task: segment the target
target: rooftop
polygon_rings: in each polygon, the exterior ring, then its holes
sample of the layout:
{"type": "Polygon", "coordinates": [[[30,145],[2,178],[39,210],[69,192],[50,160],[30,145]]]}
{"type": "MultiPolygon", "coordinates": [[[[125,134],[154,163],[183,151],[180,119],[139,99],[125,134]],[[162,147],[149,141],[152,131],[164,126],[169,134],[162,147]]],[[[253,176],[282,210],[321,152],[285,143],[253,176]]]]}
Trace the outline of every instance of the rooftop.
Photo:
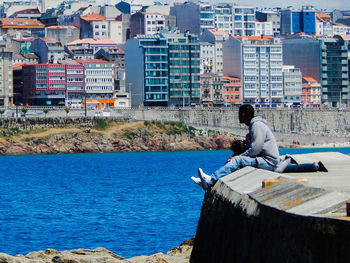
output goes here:
{"type": "Polygon", "coordinates": [[[303,81],[304,80],[307,82],[317,82],[314,78],[310,77],[303,77],[303,81]]]}
{"type": "Polygon", "coordinates": [[[49,29],[55,30],[62,29],[69,29],[67,28],[73,29],[77,29],[77,27],[70,25],[65,25],[67,26],[61,25],[57,25],[55,26],[50,26],[46,28],[49,29]]]}
{"type": "Polygon", "coordinates": [[[112,64],[111,62],[101,59],[77,59],[73,60],[81,64],[112,64]]]}
{"type": "Polygon", "coordinates": [[[228,37],[229,35],[228,33],[223,30],[217,29],[208,29],[208,31],[212,33],[214,35],[223,35],[228,37]]]}
{"type": "Polygon", "coordinates": [[[250,41],[262,41],[271,40],[274,38],[270,36],[266,36],[262,35],[263,36],[234,36],[235,38],[240,39],[240,40],[244,38],[250,41]]]}
{"type": "Polygon", "coordinates": [[[116,45],[116,43],[111,39],[101,39],[87,38],[85,39],[79,39],[66,44],[67,46],[78,45],[86,44],[97,45],[116,45]]]}
{"type": "Polygon", "coordinates": [[[0,27],[5,28],[44,28],[44,24],[43,24],[39,21],[35,19],[23,18],[0,18],[0,27]]]}
{"type": "Polygon", "coordinates": [[[96,21],[105,21],[106,19],[103,15],[99,14],[89,14],[87,15],[79,17],[84,20],[89,22],[96,21]]]}

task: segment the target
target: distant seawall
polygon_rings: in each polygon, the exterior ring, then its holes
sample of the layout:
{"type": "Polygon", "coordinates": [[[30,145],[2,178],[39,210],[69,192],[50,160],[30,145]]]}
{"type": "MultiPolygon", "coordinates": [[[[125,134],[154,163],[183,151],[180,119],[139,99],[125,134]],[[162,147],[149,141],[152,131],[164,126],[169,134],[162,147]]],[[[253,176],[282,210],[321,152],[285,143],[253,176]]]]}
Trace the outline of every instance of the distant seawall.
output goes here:
{"type": "MultiPolygon", "coordinates": [[[[274,132],[291,133],[295,132],[299,133],[310,134],[317,132],[342,131],[346,131],[350,132],[350,110],[343,111],[331,110],[257,110],[255,114],[266,119],[274,132]]],[[[181,121],[189,125],[194,125],[210,127],[217,127],[239,129],[245,128],[244,126],[239,124],[238,117],[238,109],[227,110],[223,109],[187,110],[172,110],[146,109],[144,110],[127,110],[128,114],[135,119],[140,120],[154,120],[181,121]]]]}
{"type": "MultiPolygon", "coordinates": [[[[285,135],[292,135],[297,138],[297,135],[310,136],[323,136],[335,138],[350,139],[350,110],[326,110],[298,109],[292,110],[280,109],[266,110],[257,110],[256,115],[260,116],[266,119],[269,125],[277,137],[284,138],[285,135]]],[[[151,108],[147,109],[131,109],[111,110],[111,117],[104,117],[113,120],[149,120],[172,121],[179,121],[192,126],[209,129],[217,129],[240,135],[244,135],[248,129],[245,125],[239,124],[238,117],[238,109],[168,109],[151,108]]],[[[30,127],[43,127],[71,125],[83,126],[88,127],[95,124],[93,114],[89,115],[91,117],[74,116],[74,112],[69,113],[68,117],[58,117],[60,112],[51,111],[47,118],[43,117],[11,118],[0,119],[0,124],[2,128],[15,127],[27,129],[30,127]]]]}

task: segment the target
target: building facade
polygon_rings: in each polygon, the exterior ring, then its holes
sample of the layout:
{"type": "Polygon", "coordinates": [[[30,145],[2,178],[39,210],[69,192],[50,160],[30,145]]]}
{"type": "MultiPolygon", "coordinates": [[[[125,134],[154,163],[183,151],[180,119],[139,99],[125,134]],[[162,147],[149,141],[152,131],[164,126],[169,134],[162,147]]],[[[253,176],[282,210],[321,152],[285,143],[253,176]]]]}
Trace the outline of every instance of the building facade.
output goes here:
{"type": "Polygon", "coordinates": [[[215,71],[214,67],[215,59],[216,59],[215,56],[216,52],[215,51],[215,44],[214,44],[207,42],[200,42],[200,57],[201,61],[200,66],[200,73],[202,74],[207,73],[211,73],[215,71]]]}
{"type": "Polygon", "coordinates": [[[238,105],[242,104],[242,96],[241,81],[239,78],[227,76],[223,76],[222,78],[223,86],[223,94],[224,106],[229,106],[238,105]]]}
{"type": "Polygon", "coordinates": [[[213,62],[212,73],[223,75],[223,44],[226,39],[228,39],[229,35],[229,34],[222,30],[216,29],[206,29],[202,34],[200,38],[202,42],[203,41],[208,42],[214,45],[214,58],[213,62]]]}
{"type": "Polygon", "coordinates": [[[304,108],[319,108],[321,105],[321,85],[314,79],[310,77],[303,77],[302,91],[301,104],[302,104],[304,108]]]}
{"type": "Polygon", "coordinates": [[[317,39],[311,38],[283,39],[284,58],[284,62],[289,65],[294,65],[302,71],[303,75],[313,78],[322,85],[322,104],[329,107],[339,107],[344,106],[348,107],[349,101],[349,87],[348,56],[348,51],[349,41],[340,37],[331,38],[321,38],[317,39]]]}
{"type": "Polygon", "coordinates": [[[198,37],[190,34],[169,33],[165,34],[147,35],[139,35],[137,38],[128,40],[125,48],[126,80],[126,85],[131,89],[131,99],[132,107],[147,106],[174,106],[189,105],[195,103],[199,103],[200,97],[200,47],[198,37]]]}
{"type": "Polygon", "coordinates": [[[66,91],[66,72],[65,65],[54,63],[56,64],[39,64],[27,65],[23,66],[23,98],[25,102],[31,105],[46,106],[60,106],[65,105],[66,91]]]}
{"type": "Polygon", "coordinates": [[[44,36],[45,31],[44,26],[41,22],[35,19],[21,18],[0,18],[0,35],[11,33],[21,33],[25,32],[31,35],[35,35],[40,37],[44,36]]]}
{"type": "Polygon", "coordinates": [[[280,26],[281,14],[279,10],[259,10],[261,11],[256,11],[256,17],[259,21],[264,22],[271,22],[272,24],[273,36],[279,36],[280,34],[280,26]]]}
{"type": "Polygon", "coordinates": [[[30,47],[30,51],[35,54],[39,57],[39,63],[57,63],[57,61],[63,59],[65,55],[64,48],[62,44],[58,41],[54,39],[46,38],[39,38],[34,40],[30,47]]]}
{"type": "Polygon", "coordinates": [[[85,85],[84,96],[86,96],[86,107],[88,108],[97,109],[102,110],[100,109],[114,108],[114,82],[113,63],[104,60],[98,59],[91,59],[81,60],[77,59],[75,61],[84,66],[84,83],[85,85]]]}
{"type": "Polygon", "coordinates": [[[310,35],[315,34],[316,30],[316,10],[307,8],[301,10],[297,10],[290,8],[281,10],[281,35],[291,35],[303,32],[310,35]]]}
{"type": "Polygon", "coordinates": [[[283,65],[282,69],[283,73],[283,83],[284,97],[283,101],[285,105],[300,105],[301,101],[302,89],[302,73],[299,68],[295,68],[295,66],[291,66],[283,65]]]}
{"type": "Polygon", "coordinates": [[[224,106],[223,91],[223,85],[222,78],[221,76],[216,74],[209,73],[207,74],[202,74],[200,78],[201,88],[201,96],[200,100],[203,107],[219,107],[224,106]]]}
{"type": "Polygon", "coordinates": [[[1,72],[0,77],[0,107],[7,107],[12,105],[13,101],[13,80],[12,59],[13,51],[9,45],[5,43],[0,43],[0,68],[1,72]]]}
{"type": "Polygon", "coordinates": [[[262,106],[276,106],[281,105],[283,98],[283,84],[282,61],[282,44],[279,38],[274,38],[265,36],[257,37],[252,36],[240,37],[234,37],[230,36],[228,40],[224,42],[224,75],[229,76],[236,77],[242,80],[242,99],[244,103],[258,104],[262,106]]]}

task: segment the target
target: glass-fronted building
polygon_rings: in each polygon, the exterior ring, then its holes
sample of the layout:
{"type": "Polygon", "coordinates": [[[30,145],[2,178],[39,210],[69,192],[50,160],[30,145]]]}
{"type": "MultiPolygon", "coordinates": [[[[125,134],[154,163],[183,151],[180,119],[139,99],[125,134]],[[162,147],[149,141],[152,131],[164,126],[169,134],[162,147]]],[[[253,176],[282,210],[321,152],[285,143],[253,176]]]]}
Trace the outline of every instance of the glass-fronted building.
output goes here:
{"type": "Polygon", "coordinates": [[[199,103],[200,95],[200,44],[197,36],[190,34],[166,33],[161,33],[154,35],[139,35],[134,39],[128,40],[125,47],[126,53],[125,59],[126,75],[126,83],[130,87],[132,107],[147,106],[178,106],[189,105],[195,103],[199,103]]]}

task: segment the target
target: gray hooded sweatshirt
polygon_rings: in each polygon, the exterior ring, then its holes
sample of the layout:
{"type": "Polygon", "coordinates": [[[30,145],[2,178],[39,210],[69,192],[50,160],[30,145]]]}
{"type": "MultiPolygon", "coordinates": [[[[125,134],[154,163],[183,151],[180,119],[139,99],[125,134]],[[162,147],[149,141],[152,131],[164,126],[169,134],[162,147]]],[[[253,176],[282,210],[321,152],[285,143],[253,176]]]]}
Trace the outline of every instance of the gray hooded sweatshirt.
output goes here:
{"type": "Polygon", "coordinates": [[[275,137],[267,125],[267,121],[259,117],[254,117],[251,121],[249,127],[249,131],[250,141],[249,148],[245,152],[241,154],[243,156],[258,157],[262,158],[270,164],[276,167],[280,160],[278,148],[275,137]]]}

